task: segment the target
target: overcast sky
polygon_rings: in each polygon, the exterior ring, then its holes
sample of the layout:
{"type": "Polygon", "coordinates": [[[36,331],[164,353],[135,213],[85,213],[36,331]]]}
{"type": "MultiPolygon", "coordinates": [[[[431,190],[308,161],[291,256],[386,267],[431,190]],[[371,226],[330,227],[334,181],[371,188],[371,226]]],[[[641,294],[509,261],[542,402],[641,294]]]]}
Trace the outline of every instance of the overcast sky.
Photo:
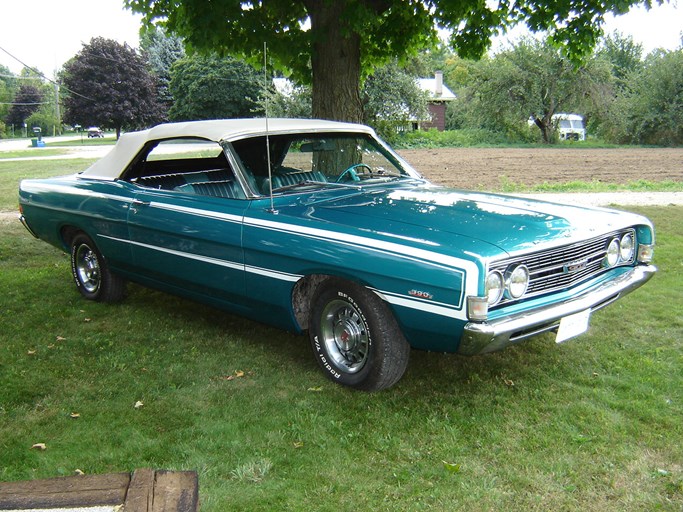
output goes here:
{"type": "MultiPolygon", "coordinates": [[[[50,78],[69,59],[81,50],[83,44],[98,36],[116,40],[137,48],[140,17],[123,8],[123,0],[0,0],[0,47],[28,65],[37,68],[50,78]]],[[[642,8],[634,9],[626,15],[608,21],[605,32],[610,33],[617,30],[623,34],[632,36],[635,41],[642,44],[646,54],[659,47],[671,50],[681,47],[681,33],[683,29],[683,8],[668,4],[655,7],[649,12],[642,8]]],[[[24,65],[0,49],[0,62],[15,73],[20,72],[24,65]]]]}

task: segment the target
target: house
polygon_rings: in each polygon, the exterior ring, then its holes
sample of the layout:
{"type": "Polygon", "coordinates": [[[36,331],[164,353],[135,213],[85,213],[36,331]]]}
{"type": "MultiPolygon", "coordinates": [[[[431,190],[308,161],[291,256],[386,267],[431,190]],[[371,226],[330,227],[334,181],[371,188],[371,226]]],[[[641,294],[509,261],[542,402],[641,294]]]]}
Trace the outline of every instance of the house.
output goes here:
{"type": "Polygon", "coordinates": [[[431,120],[418,122],[416,128],[427,129],[435,128],[440,131],[445,131],[446,113],[446,106],[448,102],[456,99],[456,95],[443,83],[443,71],[436,71],[434,78],[421,78],[417,80],[418,85],[420,89],[429,95],[428,108],[431,115],[431,120]]]}
{"type": "MultiPolygon", "coordinates": [[[[428,107],[430,118],[425,120],[411,120],[412,129],[428,129],[435,128],[441,131],[445,131],[445,122],[446,106],[447,102],[455,100],[456,96],[443,82],[443,75],[442,71],[436,71],[434,78],[420,78],[416,80],[417,85],[420,89],[428,94],[428,107]]],[[[273,78],[273,83],[276,90],[281,94],[287,97],[291,96],[294,91],[294,85],[288,78],[273,78]]]]}

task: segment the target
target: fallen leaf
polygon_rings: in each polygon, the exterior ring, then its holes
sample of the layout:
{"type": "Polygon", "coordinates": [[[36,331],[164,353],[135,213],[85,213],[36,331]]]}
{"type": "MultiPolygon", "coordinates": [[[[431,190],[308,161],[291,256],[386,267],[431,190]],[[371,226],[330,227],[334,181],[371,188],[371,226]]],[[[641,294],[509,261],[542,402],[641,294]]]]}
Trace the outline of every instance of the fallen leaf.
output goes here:
{"type": "Polygon", "coordinates": [[[321,392],[323,391],[323,387],[321,386],[319,387],[312,387],[307,389],[307,391],[314,392],[321,392]]]}
{"type": "Polygon", "coordinates": [[[75,412],[71,412],[73,413],[70,413],[70,418],[75,419],[76,419],[80,418],[80,414],[75,412]]]}
{"type": "Polygon", "coordinates": [[[28,350],[27,353],[27,355],[31,356],[36,354],[36,350],[28,350]]]}
{"type": "Polygon", "coordinates": [[[504,379],[504,383],[508,386],[510,387],[514,387],[515,385],[514,381],[513,381],[509,379],[504,379]]]}
{"type": "Polygon", "coordinates": [[[31,449],[40,450],[38,451],[43,451],[47,449],[47,447],[45,443],[36,443],[32,445],[31,449]]]}
{"type": "Polygon", "coordinates": [[[84,322],[89,323],[87,322],[91,322],[91,319],[89,318],[84,318],[84,322]]]}
{"type": "Polygon", "coordinates": [[[444,461],[442,461],[443,464],[445,468],[448,472],[455,473],[459,473],[461,469],[461,465],[456,463],[451,463],[444,461]]]}
{"type": "Polygon", "coordinates": [[[85,474],[83,471],[79,469],[75,469],[74,472],[75,475],[81,476],[85,474]]]}
{"type": "Polygon", "coordinates": [[[56,341],[60,342],[62,341],[66,341],[66,338],[58,335],[57,337],[56,335],[56,341]]]}
{"type": "Polygon", "coordinates": [[[240,370],[237,370],[233,373],[235,374],[220,377],[220,379],[228,381],[231,381],[237,378],[242,378],[245,376],[245,372],[240,370]]]}
{"type": "Polygon", "coordinates": [[[143,407],[144,405],[145,404],[141,401],[136,401],[134,408],[138,409],[143,407]]]}
{"type": "Polygon", "coordinates": [[[304,446],[304,442],[302,441],[297,441],[293,443],[294,448],[298,449],[303,447],[304,446]]]}

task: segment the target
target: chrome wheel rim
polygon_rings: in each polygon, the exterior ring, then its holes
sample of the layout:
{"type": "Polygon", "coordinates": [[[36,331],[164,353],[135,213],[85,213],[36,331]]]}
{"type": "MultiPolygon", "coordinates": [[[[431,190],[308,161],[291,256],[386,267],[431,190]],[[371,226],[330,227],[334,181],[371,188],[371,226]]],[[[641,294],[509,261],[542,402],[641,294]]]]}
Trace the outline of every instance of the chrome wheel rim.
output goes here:
{"type": "Polygon", "coordinates": [[[351,303],[340,300],[335,300],[326,305],[322,313],[321,324],[322,339],[328,354],[337,368],[347,373],[356,373],[363,368],[368,358],[370,345],[367,325],[361,313],[351,303]]]}
{"type": "Polygon", "coordinates": [[[76,270],[78,278],[84,289],[89,293],[94,293],[99,289],[101,282],[101,274],[98,260],[96,255],[91,248],[84,244],[78,247],[76,254],[76,270]]]}

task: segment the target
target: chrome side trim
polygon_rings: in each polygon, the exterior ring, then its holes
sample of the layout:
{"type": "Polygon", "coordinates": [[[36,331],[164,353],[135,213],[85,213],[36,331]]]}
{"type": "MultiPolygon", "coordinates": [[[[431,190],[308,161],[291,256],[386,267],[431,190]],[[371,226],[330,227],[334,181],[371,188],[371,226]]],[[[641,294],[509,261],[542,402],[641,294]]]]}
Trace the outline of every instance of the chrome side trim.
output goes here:
{"type": "Polygon", "coordinates": [[[654,265],[641,265],[633,268],[616,279],[605,282],[568,301],[539,309],[499,318],[486,322],[469,322],[465,327],[457,353],[468,355],[473,355],[500,350],[508,346],[540,333],[555,329],[563,317],[589,309],[596,310],[601,308],[636,289],[652,278],[657,269],[654,265]]]}
{"type": "Polygon", "coordinates": [[[22,224],[26,229],[34,238],[38,239],[38,237],[29,226],[24,216],[22,215],[17,216],[22,224]]]}

